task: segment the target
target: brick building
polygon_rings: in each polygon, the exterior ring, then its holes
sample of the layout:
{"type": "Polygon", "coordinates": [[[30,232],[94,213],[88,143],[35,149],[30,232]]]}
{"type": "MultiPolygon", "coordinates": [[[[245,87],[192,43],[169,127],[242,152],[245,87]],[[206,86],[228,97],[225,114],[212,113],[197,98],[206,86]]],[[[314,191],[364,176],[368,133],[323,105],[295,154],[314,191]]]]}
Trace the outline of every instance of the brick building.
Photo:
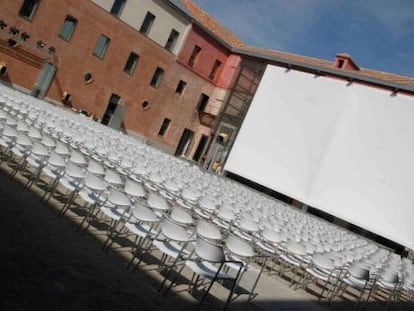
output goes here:
{"type": "MultiPolygon", "coordinates": [[[[199,25],[195,25],[190,12],[179,1],[147,0],[125,1],[54,0],[2,2],[0,17],[2,24],[0,34],[0,62],[6,70],[3,81],[22,88],[36,96],[48,98],[74,108],[87,110],[100,118],[103,123],[122,128],[127,132],[146,140],[170,152],[199,161],[207,147],[213,132],[214,120],[221,110],[237,66],[238,58],[232,58],[225,37],[221,43],[199,25]]],[[[214,24],[216,33],[228,35],[225,30],[214,24]]],[[[228,37],[241,44],[231,33],[228,37]]]]}

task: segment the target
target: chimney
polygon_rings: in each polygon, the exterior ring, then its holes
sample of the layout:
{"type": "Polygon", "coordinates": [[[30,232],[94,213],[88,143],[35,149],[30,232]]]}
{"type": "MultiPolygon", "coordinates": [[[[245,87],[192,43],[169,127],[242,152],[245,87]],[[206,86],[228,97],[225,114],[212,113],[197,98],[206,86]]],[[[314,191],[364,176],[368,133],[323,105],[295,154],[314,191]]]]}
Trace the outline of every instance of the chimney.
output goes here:
{"type": "Polygon", "coordinates": [[[334,67],[339,69],[355,71],[361,70],[360,69],[352,59],[350,55],[346,53],[337,53],[336,56],[334,64],[334,67]]]}

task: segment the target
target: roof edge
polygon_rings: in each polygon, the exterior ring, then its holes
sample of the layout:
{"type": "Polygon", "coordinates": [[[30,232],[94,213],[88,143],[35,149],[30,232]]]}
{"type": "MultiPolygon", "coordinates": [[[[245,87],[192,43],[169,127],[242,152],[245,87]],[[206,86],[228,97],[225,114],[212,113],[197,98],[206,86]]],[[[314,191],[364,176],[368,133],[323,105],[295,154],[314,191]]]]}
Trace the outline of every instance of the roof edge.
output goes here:
{"type": "MultiPolygon", "coordinates": [[[[280,63],[285,64],[289,67],[296,67],[311,70],[316,72],[314,73],[324,74],[328,74],[336,76],[345,78],[351,81],[359,81],[382,86],[390,89],[396,91],[404,91],[409,92],[414,94],[414,86],[404,85],[406,84],[397,83],[371,77],[358,73],[358,71],[346,71],[333,68],[329,68],[324,66],[311,64],[303,62],[292,60],[288,60],[282,57],[277,56],[273,55],[268,55],[255,52],[247,51],[242,48],[238,47],[232,47],[231,52],[236,54],[259,58],[266,60],[280,63]]],[[[273,51],[270,48],[269,51],[273,51]]]]}

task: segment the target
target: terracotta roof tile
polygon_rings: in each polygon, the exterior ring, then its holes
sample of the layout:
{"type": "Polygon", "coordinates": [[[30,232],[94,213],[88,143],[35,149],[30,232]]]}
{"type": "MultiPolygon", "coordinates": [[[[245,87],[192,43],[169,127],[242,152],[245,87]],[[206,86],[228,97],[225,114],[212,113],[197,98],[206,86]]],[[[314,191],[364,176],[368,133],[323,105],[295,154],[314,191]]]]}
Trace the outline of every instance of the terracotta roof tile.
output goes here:
{"type": "MultiPolygon", "coordinates": [[[[301,55],[284,52],[281,51],[255,47],[251,46],[245,46],[239,48],[240,53],[246,52],[247,53],[252,53],[258,57],[261,55],[269,57],[276,57],[280,59],[286,60],[286,62],[292,61],[311,65],[316,65],[321,67],[330,68],[330,69],[334,68],[334,62],[332,61],[315,58],[301,55]]],[[[359,75],[384,81],[384,83],[388,82],[393,83],[414,87],[414,78],[390,73],[378,71],[370,69],[360,67],[360,70],[354,72],[359,75]]]]}
{"type": "Polygon", "coordinates": [[[219,38],[228,44],[234,47],[240,47],[245,45],[239,38],[221,25],[213,18],[207,13],[197,6],[190,0],[181,0],[182,3],[192,15],[194,19],[208,30],[210,31],[219,38]]]}

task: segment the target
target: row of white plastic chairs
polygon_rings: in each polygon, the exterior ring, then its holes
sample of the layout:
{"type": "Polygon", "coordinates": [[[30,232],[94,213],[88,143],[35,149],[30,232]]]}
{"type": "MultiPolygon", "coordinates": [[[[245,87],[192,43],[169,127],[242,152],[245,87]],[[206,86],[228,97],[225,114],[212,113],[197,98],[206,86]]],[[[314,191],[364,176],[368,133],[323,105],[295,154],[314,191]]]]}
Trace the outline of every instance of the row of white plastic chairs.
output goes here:
{"type": "MultiPolygon", "coordinates": [[[[284,209],[285,212],[284,215],[280,215],[280,219],[286,223],[292,224],[295,220],[292,218],[300,215],[302,219],[306,219],[307,220],[311,219],[311,218],[298,213],[295,215],[288,209],[284,209]],[[288,216],[293,215],[293,217],[288,216]]],[[[70,134],[67,134],[67,138],[72,141],[70,138],[70,135],[77,137],[83,137],[80,134],[85,132],[85,127],[78,124],[73,120],[69,119],[65,114],[64,119],[66,123],[70,124],[74,127],[78,128],[79,132],[73,132],[70,134]]],[[[65,132],[64,127],[60,121],[50,121],[46,123],[46,130],[50,131],[55,129],[56,131],[51,133],[59,136],[59,132],[65,132]],[[57,131],[55,124],[59,124],[60,126],[57,131]]],[[[151,152],[143,152],[141,155],[143,156],[147,154],[151,154],[149,158],[148,163],[156,163],[155,167],[157,168],[162,167],[163,160],[159,163],[155,160],[163,157],[154,157],[154,152],[150,148],[151,152]]],[[[38,109],[37,114],[38,116],[42,116],[41,121],[37,124],[42,125],[44,121],[57,119],[56,116],[49,115],[45,114],[43,109],[38,109]]],[[[304,223],[302,222],[297,224],[297,226],[293,226],[293,228],[305,228],[302,232],[297,232],[296,236],[297,240],[301,238],[302,234],[306,229],[306,222],[304,223]]],[[[97,137],[114,137],[115,141],[119,141],[117,135],[114,135],[113,131],[103,131],[105,135],[98,135],[97,137]],[[109,132],[109,134],[106,133],[109,132]]],[[[280,205],[279,208],[274,208],[274,206],[270,206],[272,207],[265,210],[271,210],[273,213],[263,213],[265,217],[263,217],[265,220],[269,218],[268,216],[276,216],[274,211],[280,210],[280,205]]],[[[259,221],[263,220],[258,217],[257,212],[265,209],[253,209],[251,216],[257,221],[255,222],[262,223],[259,221]],[[256,212],[256,215],[253,213],[256,212]]],[[[149,180],[155,182],[161,182],[165,180],[163,177],[158,178],[158,180],[155,178],[157,175],[153,173],[149,175],[149,180]]],[[[193,188],[194,186],[193,180],[191,178],[192,174],[191,173],[187,174],[183,174],[184,178],[187,178],[186,182],[190,184],[193,188]]],[[[343,232],[341,232],[335,227],[331,226],[331,232],[338,233],[338,236],[344,236],[343,232]]],[[[317,231],[320,236],[325,237],[330,234],[325,230],[319,230],[317,231]]],[[[175,183],[183,187],[185,181],[180,181],[175,175],[170,178],[176,178],[175,183]]],[[[10,111],[19,110],[14,108],[19,104],[14,103],[14,106],[8,102],[9,104],[7,105],[10,111]]],[[[20,110],[27,112],[29,108],[24,106],[25,105],[20,105],[20,110]]],[[[172,167],[171,165],[164,165],[161,171],[165,173],[166,169],[172,167]]],[[[127,143],[127,147],[134,146],[138,144],[127,143]]],[[[220,194],[219,197],[221,198],[225,196],[225,193],[216,192],[220,194]]],[[[246,210],[248,208],[249,204],[243,205],[243,210],[246,210]]],[[[307,231],[311,233],[316,231],[311,228],[307,231]]],[[[207,184],[208,183],[200,184],[200,189],[207,184]]],[[[129,160],[131,168],[135,164],[131,161],[130,161],[129,160]]],[[[37,113],[32,113],[32,120],[36,120],[33,116],[37,113]]],[[[106,141],[112,141],[109,139],[104,139],[99,142],[106,141]]],[[[102,127],[98,127],[101,132],[98,134],[102,134],[102,127]]],[[[324,223],[321,227],[325,226],[326,227],[330,227],[324,223]]],[[[119,144],[116,144],[117,150],[119,150],[119,144]]],[[[338,243],[338,237],[333,239],[338,243]]],[[[79,149],[79,141],[77,141],[77,146],[79,149]]],[[[116,165],[115,161],[114,161],[108,160],[116,165]]],[[[138,161],[143,162],[141,157],[138,161]]],[[[321,241],[316,238],[315,242],[321,241]]],[[[173,169],[175,173],[178,169],[173,169]]],[[[196,178],[200,177],[199,173],[196,178]]],[[[140,147],[144,146],[141,143],[140,147]]],[[[213,192],[217,189],[213,189],[212,192],[213,192]]],[[[129,148],[123,148],[127,150],[129,148]]],[[[142,147],[141,150],[145,150],[142,147]]],[[[122,164],[122,161],[119,163],[122,164]]],[[[150,171],[151,169],[146,170],[150,171]]],[[[61,111],[58,112],[61,113],[61,111]]],[[[217,179],[220,180],[222,179],[217,179]]],[[[318,221],[313,221],[316,222],[318,221]]]]}
{"type": "MultiPolygon", "coordinates": [[[[367,243],[365,240],[358,239],[353,235],[348,234],[343,231],[309,217],[301,213],[293,212],[278,202],[268,205],[262,202],[268,203],[268,200],[260,201],[261,205],[261,209],[251,209],[248,214],[257,222],[264,216],[265,220],[271,216],[275,216],[275,218],[281,220],[280,227],[287,223],[297,225],[291,230],[285,230],[285,237],[283,243],[292,240],[296,240],[304,242],[312,241],[316,244],[314,248],[317,252],[325,252],[353,250],[364,247],[367,243]],[[306,230],[297,230],[297,228],[303,228],[303,225],[309,226],[310,239],[304,239],[303,235],[306,230]],[[343,245],[343,247],[329,247],[317,248],[321,243],[329,241],[333,246],[343,245]],[[314,228],[319,228],[321,233],[314,236],[312,234],[314,228]],[[327,235],[332,237],[326,239],[327,235]]],[[[180,192],[171,194],[164,190],[162,185],[165,180],[165,175],[158,179],[154,178],[157,173],[169,172],[171,175],[167,176],[172,180],[182,182],[181,189],[185,188],[185,182],[193,182],[203,176],[210,176],[207,181],[199,183],[199,187],[192,191],[198,194],[197,200],[201,195],[200,193],[203,186],[219,185],[219,187],[223,184],[219,178],[207,174],[203,174],[197,169],[195,169],[186,162],[182,162],[168,156],[166,157],[151,149],[141,144],[133,142],[127,140],[123,150],[130,150],[129,147],[134,151],[141,150],[139,162],[142,158],[148,161],[146,166],[147,172],[152,172],[149,174],[142,174],[141,177],[147,177],[140,181],[147,182],[147,186],[151,189],[169,195],[173,195],[169,198],[176,199],[180,203],[180,196],[180,192]],[[179,168],[190,168],[188,172],[178,177],[175,173],[177,169],[172,170],[168,170],[171,166],[171,162],[181,166],[179,168]],[[150,165],[156,163],[154,167],[150,165]],[[155,159],[163,159],[158,161],[155,159]],[[159,169],[160,165],[163,169],[159,169]],[[208,183],[213,180],[213,183],[208,183]]],[[[103,159],[106,154],[92,154],[93,148],[87,148],[90,141],[84,145],[86,140],[75,139],[71,138],[81,134],[88,127],[80,123],[76,123],[73,119],[64,117],[67,127],[65,129],[65,123],[58,122],[52,123],[53,122],[46,123],[34,116],[36,114],[25,113],[25,109],[29,110],[29,107],[15,102],[11,104],[10,101],[6,101],[4,106],[5,110],[13,116],[17,116],[17,119],[23,119],[25,115],[32,116],[27,118],[36,126],[46,133],[67,143],[75,149],[81,150],[85,154],[100,160],[106,161],[107,165],[114,168],[119,164],[121,167],[121,172],[125,172],[134,166],[134,162],[130,162],[129,167],[122,167],[121,162],[119,159],[109,159],[110,157],[103,159]],[[59,123],[61,126],[57,128],[56,123],[59,123]],[[78,130],[69,131],[74,128],[78,130]],[[64,132],[65,135],[59,134],[64,132]]],[[[113,143],[118,143],[117,134],[109,133],[102,136],[98,135],[101,139],[95,138],[99,141],[110,141],[113,137],[113,143]],[[101,138],[106,137],[106,139],[101,138]]],[[[240,234],[255,237],[260,230],[263,232],[264,226],[258,226],[259,228],[256,232],[252,232],[251,227],[246,230],[242,230],[240,234]]],[[[191,204],[194,209],[200,201],[193,202],[190,200],[182,200],[183,206],[186,207],[191,204]]],[[[215,207],[211,209],[216,213],[207,214],[209,219],[214,214],[218,215],[216,206],[220,203],[230,203],[221,200],[214,202],[215,207]]],[[[273,227],[273,231],[282,231],[283,237],[283,230],[273,223],[273,227]]],[[[244,217],[239,217],[238,219],[234,219],[236,226],[240,226],[240,221],[244,217]]],[[[209,195],[214,194],[217,189],[211,187],[209,195]]],[[[239,214],[247,213],[241,208],[238,211],[239,214]]],[[[56,115],[49,115],[48,118],[54,118],[60,114],[60,112],[56,115]]],[[[242,202],[229,202],[234,206],[242,202]]],[[[38,115],[43,115],[40,108],[38,115]]],[[[257,202],[255,198],[249,202],[257,202]]],[[[246,190],[241,187],[238,189],[243,189],[243,194],[246,190]]],[[[272,226],[268,222],[266,227],[272,226]]],[[[89,145],[96,147],[95,143],[89,145]]],[[[129,153],[126,160],[128,162],[129,153]]],[[[232,187],[235,184],[230,183],[232,187]]],[[[200,211],[201,214],[206,211],[200,211]]],[[[358,259],[357,255],[354,259],[358,259]]],[[[85,120],[81,120],[83,123],[85,120]]],[[[310,242],[308,245],[312,245],[310,242]]]]}
{"type": "MultiPolygon", "coordinates": [[[[249,191],[230,182],[232,188],[241,189],[238,201],[227,202],[231,200],[227,195],[233,189],[226,189],[227,182],[223,182],[223,178],[208,178],[212,175],[206,174],[202,174],[200,170],[189,165],[183,165],[183,161],[179,162],[171,161],[170,155],[165,162],[165,155],[142,144],[129,142],[121,148],[120,139],[110,131],[103,131],[102,127],[98,127],[99,131],[98,135],[94,134],[97,140],[96,144],[90,144],[91,148],[87,149],[84,145],[80,145],[80,139],[70,139],[71,135],[76,138],[88,136],[92,132],[88,124],[84,126],[66,115],[64,115],[62,120],[49,111],[49,115],[45,114],[45,110],[39,109],[36,110],[38,116],[41,116],[41,120],[36,123],[39,126],[46,126],[46,130],[57,137],[62,136],[61,133],[65,133],[67,142],[74,144],[83,151],[92,153],[96,151],[97,145],[103,145],[106,141],[114,144],[104,147],[105,151],[111,148],[117,151],[107,152],[108,162],[118,165],[122,168],[127,169],[131,168],[132,173],[138,167],[141,173],[148,175],[148,180],[157,183],[161,183],[165,181],[173,180],[176,187],[180,190],[184,188],[191,187],[198,196],[202,196],[201,190],[207,189],[205,194],[210,196],[210,200],[213,200],[216,206],[224,203],[228,203],[236,205],[242,205],[244,211],[251,209],[252,215],[257,222],[270,216],[276,217],[278,216],[286,222],[292,223],[295,216],[289,209],[284,209],[284,215],[277,215],[277,211],[281,209],[281,204],[255,196],[250,195],[251,202],[243,202],[243,194],[249,191]],[[136,155],[136,149],[141,150],[140,157],[135,161],[131,159],[131,155],[136,155]],[[130,150],[130,153],[124,153],[126,159],[120,159],[119,151],[130,150]],[[209,179],[213,179],[217,183],[218,187],[213,184],[209,179]],[[118,158],[110,157],[118,151],[118,158]],[[188,173],[182,168],[190,168],[188,173]],[[271,203],[271,205],[266,205],[262,202],[271,203]],[[45,120],[58,120],[54,122],[45,120]],[[176,162],[177,166],[170,164],[176,162]],[[178,177],[177,172],[182,172],[178,177]],[[65,123],[69,126],[65,129],[65,123]],[[127,167],[122,164],[128,163],[127,167]],[[198,174],[193,174],[194,170],[198,174]]],[[[295,227],[299,228],[306,228],[306,224],[302,223],[295,227]]],[[[32,113],[31,119],[35,120],[36,113],[32,113]]],[[[337,232],[339,229],[332,227],[332,231],[337,232]]],[[[321,236],[326,236],[326,232],[321,232],[321,236]]],[[[10,103],[8,107],[14,107],[10,103]]],[[[26,107],[22,111],[30,109],[26,107]]],[[[309,232],[315,232],[311,228],[309,232]]],[[[105,156],[104,153],[99,156],[105,156]]],[[[59,111],[58,115],[63,112],[59,111]]]]}

